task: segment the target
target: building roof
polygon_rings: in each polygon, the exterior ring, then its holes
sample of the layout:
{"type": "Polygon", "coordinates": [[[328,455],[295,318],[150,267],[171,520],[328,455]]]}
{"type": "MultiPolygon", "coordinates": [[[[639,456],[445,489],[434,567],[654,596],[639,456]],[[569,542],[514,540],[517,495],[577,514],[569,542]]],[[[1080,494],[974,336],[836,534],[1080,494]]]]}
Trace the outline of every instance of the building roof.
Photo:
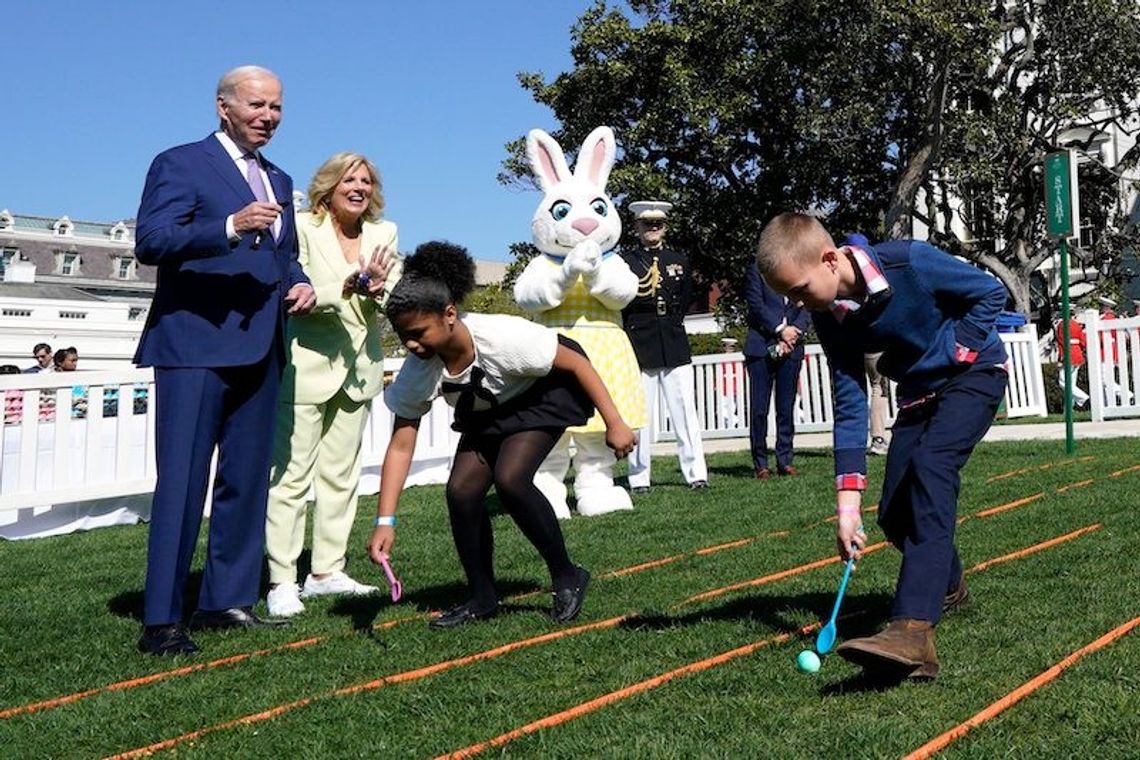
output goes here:
{"type": "Polygon", "coordinates": [[[480,260],[475,260],[476,270],[475,276],[477,285],[484,286],[496,283],[500,283],[505,277],[508,263],[504,262],[487,260],[480,260]]]}
{"type": "Polygon", "coordinates": [[[44,283],[24,283],[0,282],[0,297],[12,297],[38,299],[47,299],[81,301],[100,301],[104,300],[77,288],[64,285],[44,283]]]}

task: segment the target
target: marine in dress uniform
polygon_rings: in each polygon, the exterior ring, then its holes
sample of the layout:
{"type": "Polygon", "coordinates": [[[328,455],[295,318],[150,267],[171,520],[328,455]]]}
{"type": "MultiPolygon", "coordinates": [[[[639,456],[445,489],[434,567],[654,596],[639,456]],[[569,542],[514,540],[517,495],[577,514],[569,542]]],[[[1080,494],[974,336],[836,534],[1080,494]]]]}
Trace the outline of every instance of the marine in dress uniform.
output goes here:
{"type": "Polygon", "coordinates": [[[630,457],[629,482],[634,494],[649,490],[651,479],[650,451],[655,432],[653,415],[659,392],[663,395],[678,443],[680,464],[685,481],[695,490],[707,488],[707,472],[695,402],[690,348],[683,321],[692,291],[692,278],[687,255],[664,246],[665,222],[672,204],[660,201],[640,201],[630,204],[641,245],[621,253],[622,257],[639,280],[638,294],[622,311],[623,324],[637,356],[649,411],[649,424],[640,433],[638,446],[630,457]]]}

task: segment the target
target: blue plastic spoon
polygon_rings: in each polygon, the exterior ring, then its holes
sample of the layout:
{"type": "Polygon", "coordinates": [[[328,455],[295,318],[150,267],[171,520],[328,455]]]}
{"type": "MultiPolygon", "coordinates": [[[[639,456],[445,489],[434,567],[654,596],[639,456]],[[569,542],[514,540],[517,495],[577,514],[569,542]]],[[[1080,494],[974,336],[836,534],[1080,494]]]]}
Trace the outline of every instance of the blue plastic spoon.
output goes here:
{"type": "MultiPolygon", "coordinates": [[[[816,639],[816,651],[821,655],[827,654],[834,645],[837,633],[836,621],[849,579],[855,563],[855,557],[853,553],[846,565],[829,621],[821,630],[816,639]]],[[[853,549],[858,548],[853,545],[853,549]]]]}

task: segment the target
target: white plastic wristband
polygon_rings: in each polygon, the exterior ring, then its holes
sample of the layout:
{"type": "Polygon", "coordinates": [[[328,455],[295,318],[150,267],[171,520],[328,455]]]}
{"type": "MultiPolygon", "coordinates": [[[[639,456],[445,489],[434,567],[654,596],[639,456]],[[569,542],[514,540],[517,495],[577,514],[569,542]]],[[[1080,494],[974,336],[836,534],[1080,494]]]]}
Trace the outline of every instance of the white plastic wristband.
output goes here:
{"type": "Polygon", "coordinates": [[[396,517],[393,515],[389,516],[379,516],[375,518],[375,527],[383,526],[394,527],[396,524],[396,517]]]}

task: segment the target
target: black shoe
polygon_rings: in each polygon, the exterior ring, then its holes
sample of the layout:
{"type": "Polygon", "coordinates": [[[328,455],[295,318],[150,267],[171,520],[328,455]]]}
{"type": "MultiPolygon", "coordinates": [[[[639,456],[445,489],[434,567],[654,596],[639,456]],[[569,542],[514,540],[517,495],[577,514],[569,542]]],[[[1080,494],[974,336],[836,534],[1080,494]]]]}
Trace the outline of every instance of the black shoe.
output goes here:
{"type": "Polygon", "coordinates": [[[428,623],[430,629],[448,629],[469,623],[494,617],[499,612],[499,605],[496,601],[490,608],[479,609],[474,599],[455,606],[445,611],[428,623]]]}
{"type": "Polygon", "coordinates": [[[590,574],[585,568],[576,567],[577,576],[575,585],[557,590],[553,594],[553,605],[550,617],[556,622],[567,623],[575,619],[582,609],[586,590],[590,580],[590,574]]]}
{"type": "Polygon", "coordinates": [[[215,630],[241,628],[268,627],[284,627],[290,624],[288,620],[274,619],[264,619],[253,614],[251,607],[236,607],[222,610],[212,611],[197,610],[192,615],[189,622],[189,629],[194,630],[215,630]]]}
{"type": "Polygon", "coordinates": [[[698,480],[691,483],[690,486],[691,490],[697,491],[700,490],[705,490],[709,488],[708,482],[705,480],[698,480]]]}
{"type": "Polygon", "coordinates": [[[184,627],[179,623],[166,625],[144,626],[143,631],[137,645],[140,652],[158,656],[191,655],[198,653],[200,649],[188,636],[184,627]]]}
{"type": "Polygon", "coordinates": [[[649,486],[635,486],[630,489],[632,494],[637,495],[642,495],[647,494],[651,491],[649,486]]]}

